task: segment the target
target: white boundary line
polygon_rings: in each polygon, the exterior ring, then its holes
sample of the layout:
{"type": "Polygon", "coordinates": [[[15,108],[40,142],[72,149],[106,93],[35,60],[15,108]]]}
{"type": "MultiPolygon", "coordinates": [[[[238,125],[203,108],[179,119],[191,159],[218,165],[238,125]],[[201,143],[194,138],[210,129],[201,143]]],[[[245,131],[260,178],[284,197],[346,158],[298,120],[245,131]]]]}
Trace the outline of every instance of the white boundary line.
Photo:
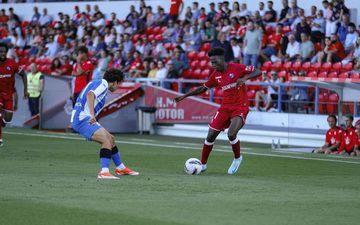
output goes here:
{"type": "MultiPolygon", "coordinates": [[[[340,163],[355,164],[360,165],[360,160],[359,162],[353,161],[348,161],[332,159],[314,158],[305,157],[301,156],[281,155],[276,154],[260,153],[242,151],[242,153],[250,155],[263,156],[270,157],[289,158],[294,159],[311,160],[318,161],[335,162],[340,163]]],[[[36,133],[30,134],[32,133],[10,132],[6,131],[5,134],[16,135],[30,136],[39,137],[54,138],[72,140],[85,140],[85,138],[70,136],[63,135],[63,136],[54,135],[49,133],[45,133],[41,134],[40,133],[36,133]]],[[[160,147],[173,148],[190,149],[199,150],[200,147],[196,147],[186,146],[186,143],[182,143],[182,146],[178,145],[157,144],[155,143],[145,143],[130,141],[116,141],[114,142],[118,143],[147,146],[160,147]]],[[[228,150],[215,149],[212,151],[221,152],[232,152],[228,150]]]]}

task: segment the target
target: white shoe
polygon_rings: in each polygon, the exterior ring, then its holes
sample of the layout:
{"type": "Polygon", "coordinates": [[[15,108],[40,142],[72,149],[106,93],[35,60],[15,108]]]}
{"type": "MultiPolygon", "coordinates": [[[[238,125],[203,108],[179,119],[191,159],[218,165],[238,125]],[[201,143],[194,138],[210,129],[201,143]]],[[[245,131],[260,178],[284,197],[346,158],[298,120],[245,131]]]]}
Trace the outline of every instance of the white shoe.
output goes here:
{"type": "Polygon", "coordinates": [[[242,161],[242,157],[243,159],[242,154],[238,159],[234,159],[231,165],[228,170],[228,174],[235,174],[237,171],[242,161]]]}
{"type": "Polygon", "coordinates": [[[98,172],[97,179],[120,179],[120,178],[113,176],[111,173],[107,172],[100,172],[99,174],[98,172]]]}
{"type": "Polygon", "coordinates": [[[203,164],[202,167],[202,168],[201,172],[205,172],[207,168],[207,164],[203,164]]]}
{"type": "Polygon", "coordinates": [[[0,139],[0,147],[3,147],[4,144],[2,143],[4,143],[2,139],[0,139]]]}

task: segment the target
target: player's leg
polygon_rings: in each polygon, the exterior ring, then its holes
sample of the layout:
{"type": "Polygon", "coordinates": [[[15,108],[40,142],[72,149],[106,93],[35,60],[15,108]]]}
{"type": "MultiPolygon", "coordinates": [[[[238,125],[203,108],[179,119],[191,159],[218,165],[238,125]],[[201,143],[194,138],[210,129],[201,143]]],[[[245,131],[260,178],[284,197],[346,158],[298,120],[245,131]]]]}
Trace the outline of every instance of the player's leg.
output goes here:
{"type": "Polygon", "coordinates": [[[2,147],[4,143],[2,137],[2,127],[5,127],[6,123],[12,122],[11,121],[13,116],[13,112],[8,110],[3,110],[5,109],[0,108],[0,147],[2,147]]]}
{"type": "Polygon", "coordinates": [[[244,126],[245,122],[244,118],[241,116],[237,116],[233,118],[232,117],[228,133],[228,138],[232,147],[232,149],[234,154],[234,158],[232,163],[228,170],[228,174],[232,174],[236,173],[241,163],[242,159],[242,157],[240,151],[240,141],[237,136],[238,133],[240,129],[244,126]]]}
{"type": "Polygon", "coordinates": [[[118,175],[139,175],[139,172],[137,172],[125,166],[121,159],[120,153],[116,145],[114,140],[114,145],[112,148],[112,159],[116,167],[114,172],[118,175]]]}
{"type": "Polygon", "coordinates": [[[220,132],[219,130],[216,130],[210,127],[205,141],[203,145],[203,147],[201,155],[202,171],[203,173],[207,168],[207,163],[208,159],[213,147],[215,141],[220,132]]]}
{"type": "MultiPolygon", "coordinates": [[[[100,154],[100,158],[101,170],[97,177],[100,179],[119,179],[111,174],[110,174],[109,170],[112,154],[112,150],[111,150],[114,145],[114,141],[113,137],[105,128],[101,127],[100,127],[92,134],[91,139],[92,140],[97,142],[101,144],[100,154]]],[[[92,126],[94,125],[89,125],[92,126]]]]}

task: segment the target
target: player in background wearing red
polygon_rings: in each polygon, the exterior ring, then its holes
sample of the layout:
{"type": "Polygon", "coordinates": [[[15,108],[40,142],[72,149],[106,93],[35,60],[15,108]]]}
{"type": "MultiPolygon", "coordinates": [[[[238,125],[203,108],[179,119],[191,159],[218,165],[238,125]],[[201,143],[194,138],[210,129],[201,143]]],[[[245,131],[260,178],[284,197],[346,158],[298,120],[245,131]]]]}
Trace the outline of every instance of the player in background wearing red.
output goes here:
{"type": "Polygon", "coordinates": [[[208,89],[218,87],[223,89],[223,99],[220,107],[209,125],[208,134],[202,149],[201,161],[203,165],[202,171],[206,171],[208,158],[213,147],[214,142],[221,131],[229,128],[227,135],[233,150],[234,155],[234,159],[228,170],[228,174],[233,174],[237,172],[242,160],[242,156],[240,153],[240,142],[237,136],[240,129],[244,126],[249,109],[249,104],[247,96],[245,81],[259,76],[262,74],[260,70],[254,68],[254,66],[247,66],[235,63],[226,63],[224,59],[224,49],[220,48],[212,48],[208,54],[214,71],[206,82],[201,86],[192,91],[180,96],[178,96],[173,100],[178,103],[187,97],[200,94],[206,92],[208,89]]]}
{"type": "Polygon", "coordinates": [[[175,22],[177,21],[178,17],[181,13],[183,9],[184,5],[183,1],[181,0],[171,0],[170,10],[169,11],[169,15],[170,19],[174,21],[175,22]]]}
{"type": "MultiPolygon", "coordinates": [[[[356,121],[355,126],[356,131],[358,138],[359,144],[360,142],[360,119],[356,121]]],[[[360,156],[360,146],[357,147],[359,148],[355,150],[356,154],[356,156],[360,156]]]]}
{"type": "Polygon", "coordinates": [[[8,50],[8,46],[4,43],[0,43],[0,147],[3,146],[2,133],[2,128],[5,124],[10,122],[12,119],[14,108],[17,109],[17,95],[15,98],[15,74],[22,76],[24,88],[24,98],[28,98],[27,86],[27,82],[26,75],[24,72],[13,59],[9,59],[6,57],[8,50]],[[14,102],[14,97],[15,99],[15,105],[14,102]]]}
{"type": "Polygon", "coordinates": [[[313,153],[321,153],[330,154],[333,152],[337,152],[341,144],[343,132],[344,132],[342,128],[338,127],[337,126],[337,119],[335,115],[329,115],[327,119],[328,124],[330,128],[326,133],[325,144],[319,148],[313,150],[313,153]]]}
{"type": "Polygon", "coordinates": [[[74,105],[80,93],[87,84],[92,80],[92,76],[94,68],[94,66],[92,62],[88,59],[88,49],[84,46],[80,46],[77,50],[77,58],[76,56],[77,63],[74,64],[72,75],[73,77],[74,75],[75,79],[73,94],[73,105],[74,105]]]}
{"type": "Polygon", "coordinates": [[[359,142],[356,130],[355,131],[355,127],[353,127],[353,116],[349,115],[347,116],[345,116],[345,121],[346,129],[343,133],[341,145],[340,146],[338,152],[334,152],[333,154],[346,155],[351,156],[355,156],[356,154],[356,150],[357,150],[359,146],[359,142]]]}

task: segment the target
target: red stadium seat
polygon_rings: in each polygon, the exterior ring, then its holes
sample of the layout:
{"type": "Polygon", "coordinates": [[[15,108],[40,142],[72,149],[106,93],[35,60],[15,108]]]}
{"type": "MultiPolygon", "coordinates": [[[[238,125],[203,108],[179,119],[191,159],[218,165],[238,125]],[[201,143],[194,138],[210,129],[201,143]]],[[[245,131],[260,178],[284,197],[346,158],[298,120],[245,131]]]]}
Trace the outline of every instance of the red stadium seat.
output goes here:
{"type": "Polygon", "coordinates": [[[202,70],[200,77],[202,79],[208,79],[210,75],[210,70],[208,69],[204,69],[206,70],[202,70]]]}
{"type": "Polygon", "coordinates": [[[300,71],[301,67],[301,62],[295,62],[292,66],[292,70],[296,71],[300,71]]]}
{"type": "Polygon", "coordinates": [[[289,61],[289,62],[284,63],[283,65],[283,69],[287,71],[288,72],[290,72],[292,66],[292,62],[289,61]]]}
{"type": "MultiPolygon", "coordinates": [[[[187,53],[187,57],[189,60],[190,61],[194,60],[196,56],[197,53],[194,51],[189,52],[187,53]]],[[[167,43],[163,46],[166,48],[165,46],[166,44],[170,44],[171,43],[167,43]]]]}
{"type": "Polygon", "coordinates": [[[308,77],[317,77],[317,72],[316,71],[312,71],[308,73],[307,76],[308,77]]]}
{"type": "Polygon", "coordinates": [[[336,72],[340,72],[342,68],[342,63],[340,62],[336,62],[338,63],[334,63],[332,66],[331,71],[336,72]]]}
{"type": "Polygon", "coordinates": [[[352,115],[354,114],[354,103],[352,102],[343,102],[342,109],[343,114],[352,115]]]}
{"type": "Polygon", "coordinates": [[[310,62],[306,62],[302,64],[301,69],[307,72],[309,71],[311,67],[311,63],[310,62]]]}
{"type": "Polygon", "coordinates": [[[195,79],[201,79],[201,70],[199,69],[195,69],[193,73],[193,76],[191,76],[195,79]]]}
{"type": "Polygon", "coordinates": [[[283,70],[278,73],[278,77],[282,77],[286,78],[287,76],[287,71],[283,70]]]}
{"type": "Polygon", "coordinates": [[[159,26],[155,27],[153,29],[153,34],[157,35],[155,34],[161,34],[161,29],[163,29],[159,26]]]}
{"type": "Polygon", "coordinates": [[[163,38],[162,34],[158,34],[155,36],[155,40],[158,42],[162,40],[163,38]]]}
{"type": "Polygon", "coordinates": [[[272,64],[272,69],[277,70],[278,71],[282,69],[282,62],[280,61],[278,61],[272,64]]]}
{"type": "Polygon", "coordinates": [[[264,71],[270,71],[272,66],[272,62],[271,61],[267,61],[262,65],[261,70],[264,71]]]}
{"type": "Polygon", "coordinates": [[[199,67],[199,68],[203,70],[207,69],[208,62],[206,60],[202,60],[201,62],[200,60],[199,67]]]}
{"type": "Polygon", "coordinates": [[[349,76],[349,74],[345,72],[343,74],[342,72],[339,76],[339,78],[348,78],[349,76]]]}
{"type": "Polygon", "coordinates": [[[168,29],[166,28],[168,27],[164,26],[162,27],[161,28],[161,34],[162,34],[168,29]]]}
{"type": "Polygon", "coordinates": [[[326,78],[327,76],[327,72],[323,71],[324,72],[320,72],[318,75],[319,78],[326,78]]]}
{"type": "Polygon", "coordinates": [[[150,34],[149,36],[148,34],[148,38],[149,42],[150,42],[155,39],[155,35],[154,34],[150,34]]]}
{"type": "Polygon", "coordinates": [[[339,98],[337,94],[335,93],[331,94],[329,96],[327,107],[327,113],[331,114],[335,114],[337,113],[337,109],[339,98]]]}
{"type": "Polygon", "coordinates": [[[321,63],[317,62],[311,65],[311,69],[316,71],[319,72],[321,68],[321,63]]]}
{"type": "Polygon", "coordinates": [[[330,78],[338,78],[338,73],[336,72],[330,72],[327,77],[330,78]]]}
{"type": "Polygon", "coordinates": [[[140,34],[135,34],[131,39],[133,43],[136,43],[139,38],[140,38],[140,34]]]}
{"type": "Polygon", "coordinates": [[[350,63],[345,64],[342,69],[342,72],[347,72],[352,70],[353,68],[353,63],[350,62],[350,63]]]}
{"type": "Polygon", "coordinates": [[[151,27],[147,27],[145,30],[145,34],[148,35],[153,34],[153,28],[151,27]]]}
{"type": "Polygon", "coordinates": [[[326,71],[326,72],[330,71],[330,70],[332,67],[332,63],[328,62],[326,62],[322,65],[321,70],[322,71],[326,71]]]}
{"type": "Polygon", "coordinates": [[[202,51],[197,54],[197,59],[200,60],[204,60],[208,57],[207,56],[206,52],[202,51]]]}
{"type": "Polygon", "coordinates": [[[291,26],[284,26],[282,29],[282,33],[285,34],[291,32],[291,26]]]}
{"type": "Polygon", "coordinates": [[[186,79],[190,79],[191,77],[192,70],[184,70],[181,75],[182,78],[186,79]]]}
{"type": "Polygon", "coordinates": [[[191,62],[190,66],[192,70],[200,69],[199,68],[199,64],[201,63],[197,60],[195,60],[191,62]]]}
{"type": "Polygon", "coordinates": [[[318,107],[320,115],[321,114],[326,114],[327,112],[326,103],[328,102],[329,98],[328,94],[326,93],[320,93],[319,96],[319,103],[318,107]]]}
{"type": "Polygon", "coordinates": [[[351,72],[350,78],[355,79],[359,79],[360,78],[360,74],[358,73],[353,72],[352,74],[351,72]]]}

